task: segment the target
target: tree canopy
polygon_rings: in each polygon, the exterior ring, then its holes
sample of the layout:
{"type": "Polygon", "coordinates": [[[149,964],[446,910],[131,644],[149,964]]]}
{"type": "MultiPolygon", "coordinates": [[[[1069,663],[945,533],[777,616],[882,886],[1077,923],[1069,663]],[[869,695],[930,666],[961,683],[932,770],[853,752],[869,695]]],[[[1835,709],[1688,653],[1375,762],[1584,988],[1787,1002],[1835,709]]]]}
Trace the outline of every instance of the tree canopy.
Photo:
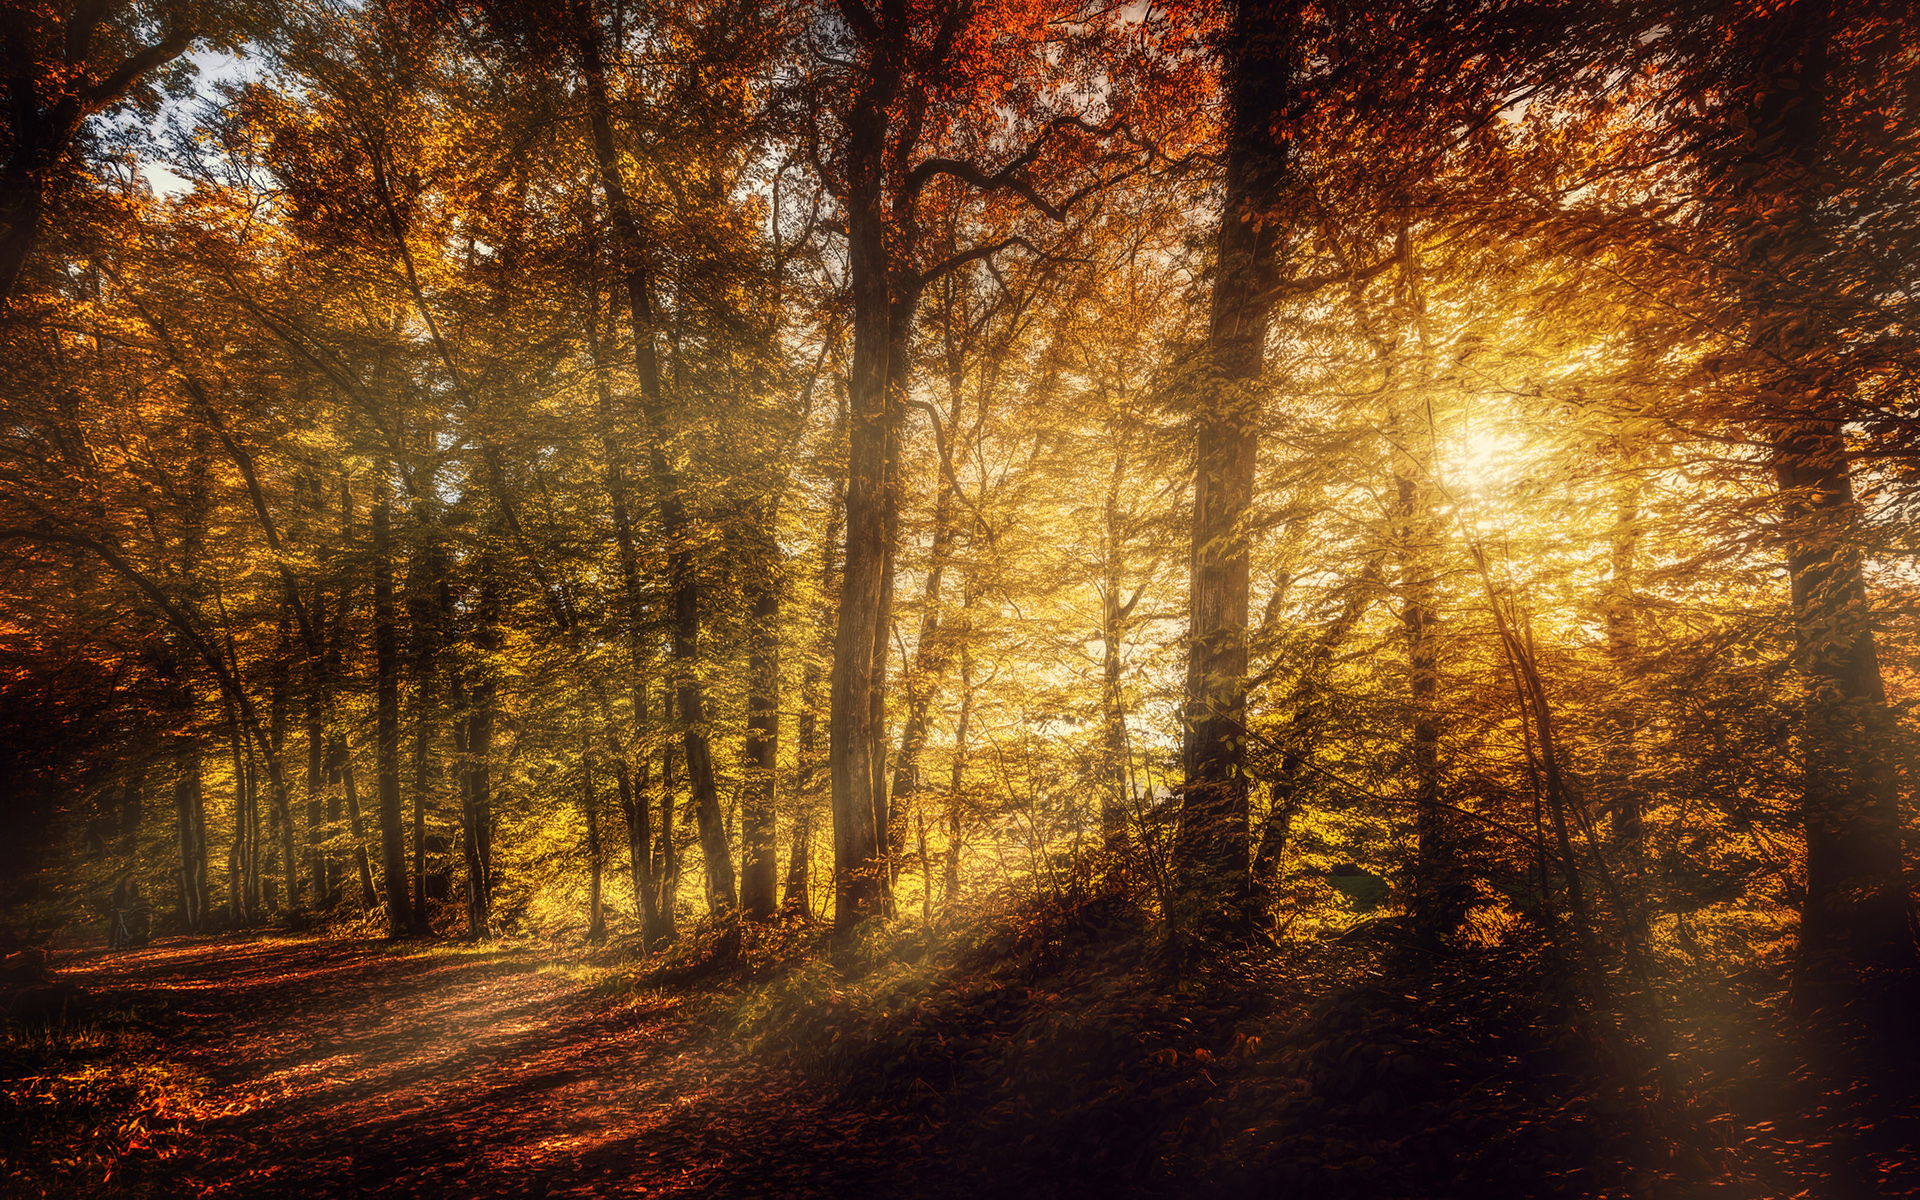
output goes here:
{"type": "Polygon", "coordinates": [[[1178,963],[1326,941],[1373,922],[1425,955],[1534,938],[1561,948],[1592,1010],[1625,1013],[1618,1050],[1654,1045],[1632,1006],[1707,954],[1775,962],[1798,1013],[1866,1015],[1915,964],[1911,886],[1920,340],[1920,38],[1905,5],[1881,0],[1408,0],[1111,4],[1082,0],[300,1],[286,4],[12,4],[4,20],[9,116],[0,139],[0,769],[16,903],[70,913],[135,872],[173,931],[374,918],[393,936],[569,930],[658,950],[695,927],[830,920],[844,942],[871,925],[954,925],[986,898],[1133,895],[1178,963]]]}

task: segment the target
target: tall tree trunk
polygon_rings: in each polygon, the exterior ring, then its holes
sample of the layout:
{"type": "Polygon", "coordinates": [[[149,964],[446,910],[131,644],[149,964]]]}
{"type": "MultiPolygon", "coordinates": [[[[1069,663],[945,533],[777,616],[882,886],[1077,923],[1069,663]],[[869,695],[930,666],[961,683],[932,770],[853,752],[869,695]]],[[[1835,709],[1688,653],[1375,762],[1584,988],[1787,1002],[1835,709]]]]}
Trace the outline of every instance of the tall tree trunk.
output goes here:
{"type": "MultiPolygon", "coordinates": [[[[603,482],[608,493],[621,579],[621,619],[628,650],[634,732],[640,744],[638,788],[611,730],[607,731],[629,842],[631,876],[644,949],[650,951],[672,932],[662,927],[653,858],[651,824],[652,806],[650,756],[644,745],[648,731],[647,668],[642,631],[643,605],[641,575],[629,495],[627,460],[618,426],[609,363],[600,330],[600,299],[597,285],[590,289],[585,327],[588,346],[595,373],[598,431],[603,459],[603,482]]],[[[587,219],[587,232],[592,235],[592,221],[587,219]]]]}
{"type": "MultiPolygon", "coordinates": [[[[668,744],[662,756],[662,787],[660,845],[656,860],[660,865],[660,907],[663,924],[671,937],[677,928],[677,905],[680,881],[680,861],[676,839],[675,820],[677,797],[673,746],[668,744]]],[[[669,727],[673,725],[675,697],[670,689],[664,700],[664,722],[669,727]]]]}
{"type": "Polygon", "coordinates": [[[1281,193],[1289,161],[1276,131],[1292,99],[1293,7],[1242,0],[1234,6],[1226,49],[1229,112],[1224,203],[1217,241],[1217,263],[1205,367],[1209,398],[1195,416],[1197,447],[1193,504],[1189,650],[1184,747],[1185,790],[1175,856],[1189,912],[1178,919],[1190,924],[1221,910],[1236,910],[1248,883],[1248,803],[1243,722],[1246,696],[1249,547],[1245,521],[1253,494],[1264,350],[1284,231],[1268,210],[1281,193]]]}
{"type": "Polygon", "coordinates": [[[439,694],[440,651],[445,623],[452,606],[444,552],[431,536],[425,506],[417,506],[414,516],[420,536],[411,559],[408,584],[408,605],[412,643],[412,717],[413,731],[411,795],[413,860],[412,865],[413,893],[412,927],[419,933],[431,933],[426,880],[427,811],[433,790],[434,760],[432,749],[433,731],[440,715],[439,694]]]}
{"type": "Polygon", "coordinates": [[[770,500],[761,522],[760,564],[754,568],[751,627],[749,632],[747,757],[749,773],[742,809],[743,866],[741,884],[741,903],[744,914],[752,920],[769,921],[776,915],[778,868],[775,822],[776,776],[779,739],[779,550],[775,535],[775,502],[770,500]]]}
{"type": "MultiPolygon", "coordinates": [[[[174,792],[181,853],[181,895],[183,923],[190,934],[204,931],[211,917],[208,875],[210,864],[206,823],[204,778],[206,741],[196,722],[197,697],[191,684],[182,679],[174,692],[178,725],[184,732],[184,749],[174,792]]],[[[188,463],[181,551],[181,574],[197,586],[199,564],[203,556],[209,497],[210,455],[206,447],[207,430],[197,423],[194,428],[195,450],[188,463]]],[[[175,678],[179,679],[181,644],[176,638],[165,661],[175,678]]],[[[0,291],[0,304],[4,303],[5,293],[0,291]]]]}
{"type": "Polygon", "coordinates": [[[1608,715],[1602,784],[1603,800],[1610,815],[1613,840],[1624,855],[1631,878],[1638,886],[1644,873],[1644,797],[1636,778],[1640,764],[1638,741],[1640,722],[1632,689],[1640,654],[1639,608],[1635,595],[1640,529],[1641,478],[1636,469],[1632,446],[1622,445],[1619,477],[1614,484],[1615,520],[1610,537],[1610,576],[1604,599],[1608,657],[1622,692],[1608,715]]]}
{"type": "MultiPolygon", "coordinates": [[[[940,613],[942,580],[955,536],[953,481],[943,474],[936,498],[928,572],[922,596],[922,616],[913,660],[904,677],[908,703],[908,715],[894,769],[888,818],[890,856],[896,860],[903,849],[907,809],[922,786],[920,762],[948,662],[948,648],[940,613]]],[[[957,426],[960,395],[956,386],[948,419],[948,429],[957,426]]]]}
{"type": "Polygon", "coordinates": [[[835,842],[835,924],[842,932],[883,911],[885,889],[884,828],[876,819],[874,746],[884,731],[875,729],[875,700],[884,687],[884,621],[889,529],[887,464],[894,417],[889,368],[895,325],[887,237],[888,216],[883,201],[888,110],[899,87],[899,67],[888,53],[877,52],[849,115],[846,136],[846,214],[854,347],[848,383],[849,429],[845,548],[829,704],[829,762],[835,842]]]}
{"type": "Polygon", "coordinates": [[[1123,654],[1128,618],[1141,593],[1137,593],[1130,602],[1121,599],[1127,570],[1126,537],[1119,508],[1120,486],[1127,468],[1127,457],[1123,451],[1115,455],[1103,506],[1102,621],[1102,767],[1101,820],[1103,844],[1110,850],[1123,850],[1127,841],[1127,811],[1130,799],[1128,737],[1123,689],[1123,654]]]}
{"type": "Polygon", "coordinates": [[[197,740],[190,740],[180,763],[174,789],[174,797],[180,856],[180,900],[182,925],[187,933],[199,933],[205,925],[207,898],[207,862],[201,750],[197,740]]]}
{"type": "Polygon", "coordinates": [[[252,836],[254,821],[251,811],[252,790],[245,743],[237,718],[229,714],[228,737],[234,792],[233,834],[228,857],[228,905],[230,922],[236,926],[251,923],[253,913],[252,866],[253,857],[252,836]]]}
{"type": "MultiPolygon", "coordinates": [[[[284,764],[287,741],[293,648],[290,609],[283,602],[280,613],[277,644],[270,685],[270,745],[268,753],[284,764]]],[[[295,833],[289,789],[282,773],[273,787],[273,822],[277,828],[286,908],[290,914],[301,911],[299,861],[295,853],[295,833]]]]}
{"type": "Polygon", "coordinates": [[[476,568],[479,596],[475,614],[474,644],[482,660],[471,683],[459,686],[454,727],[462,812],[462,850],[467,886],[468,939],[478,940],[492,936],[493,854],[493,817],[491,803],[491,762],[498,680],[488,660],[500,649],[499,614],[499,565],[490,554],[482,553],[476,568]]]}
{"type": "Polygon", "coordinates": [[[1821,211],[1829,184],[1823,142],[1827,124],[1829,9],[1827,0],[1797,0],[1756,19],[1746,32],[1751,73],[1740,141],[1722,177],[1746,311],[1757,406],[1751,417],[1767,432],[1776,476],[1803,682],[1804,822],[1807,836],[1806,895],[1800,932],[1796,994],[1814,1007],[1843,998],[1863,972],[1907,970],[1915,960],[1908,885],[1903,875],[1892,717],[1888,710],[1864,576],[1860,509],[1850,479],[1843,422],[1853,380],[1834,376],[1833,333],[1821,306],[1827,302],[1802,284],[1835,249],[1821,211]]]}
{"type": "Polygon", "coordinates": [[[947,806],[948,835],[943,893],[943,903],[951,910],[959,894],[960,872],[959,868],[964,832],[964,781],[975,695],[973,664],[970,639],[972,611],[975,599],[970,582],[965,589],[962,612],[954,634],[958,650],[958,671],[960,684],[959,707],[955,727],[955,745],[949,771],[947,806]]]}
{"type": "Polygon", "coordinates": [[[404,828],[402,824],[399,749],[399,653],[390,540],[390,502],[384,478],[387,466],[380,464],[381,481],[378,485],[371,520],[373,567],[373,612],[376,678],[376,775],[382,851],[382,881],[386,894],[390,936],[399,937],[411,930],[404,828]]]}
{"type": "Polygon", "coordinates": [[[612,125],[598,17],[587,4],[581,6],[578,35],[593,148],[621,266],[649,446],[649,464],[658,500],[662,536],[668,548],[669,588],[672,596],[674,681],[690,790],[715,909],[723,914],[738,909],[736,878],[712,765],[704,689],[698,674],[699,595],[693,519],[687,508],[685,484],[672,465],[671,445],[680,424],[664,395],[655,344],[657,335],[650,292],[647,249],[621,176],[612,125]]]}
{"type": "Polygon", "coordinates": [[[431,752],[432,717],[435,704],[429,667],[415,690],[411,788],[413,905],[411,919],[413,930],[422,933],[431,933],[426,882],[427,803],[431,790],[432,759],[431,752]]]}
{"type": "MultiPolygon", "coordinates": [[[[824,664],[832,658],[837,624],[835,598],[844,506],[844,477],[834,477],[826,530],[821,540],[816,616],[817,641],[803,671],[801,708],[797,723],[796,811],[783,907],[786,911],[809,919],[814,916],[811,895],[812,834],[819,791],[823,777],[818,716],[824,664]]],[[[846,429],[846,408],[844,392],[836,424],[836,444],[846,429]]]]}
{"type": "MultiPolygon", "coordinates": [[[[317,667],[315,689],[321,699],[323,712],[329,713],[329,743],[327,753],[327,819],[332,824],[348,818],[350,835],[355,851],[354,869],[364,872],[365,844],[361,836],[357,803],[348,806],[343,784],[350,761],[345,735],[332,704],[335,682],[345,677],[349,634],[348,619],[353,606],[351,585],[342,584],[332,611],[324,652],[317,667]]],[[[350,478],[343,473],[339,489],[340,514],[339,535],[342,542],[351,544],[354,534],[354,510],[350,478]]],[[[327,904],[337,903],[345,885],[343,871],[331,855],[323,856],[327,883],[327,904]]],[[[324,607],[316,602],[316,612],[324,607]]],[[[367,906],[371,907],[370,890],[367,906]]]]}
{"type": "MultiPolygon", "coordinates": [[[[307,836],[306,859],[313,902],[317,909],[330,902],[329,872],[326,856],[319,847],[320,830],[327,818],[326,804],[327,782],[326,775],[325,734],[319,660],[309,659],[303,717],[307,742],[306,795],[306,814],[307,836]]],[[[324,623],[324,611],[316,604],[316,622],[324,623]]]]}
{"type": "Polygon", "coordinates": [[[374,882],[370,859],[366,846],[366,838],[351,751],[344,737],[336,735],[332,741],[330,756],[341,782],[350,837],[353,844],[355,866],[361,887],[361,908],[371,911],[378,903],[378,895],[374,882]]]}
{"type": "Polygon", "coordinates": [[[1464,918],[1467,901],[1455,817],[1441,804],[1440,715],[1438,700],[1438,647],[1437,545],[1432,476],[1432,421],[1422,391],[1416,391],[1410,404],[1397,401],[1387,420],[1395,485],[1392,539],[1397,558],[1396,590],[1406,653],[1409,754],[1417,845],[1411,904],[1422,926],[1439,936],[1449,935],[1464,918]]]}
{"type": "MultiPolygon", "coordinates": [[[[615,764],[616,782],[628,836],[631,877],[637,917],[640,921],[643,950],[650,953],[663,939],[653,858],[651,822],[651,784],[648,757],[643,749],[640,759],[640,778],[637,788],[618,740],[610,729],[607,736],[609,757],[615,764]]],[[[634,690],[636,727],[644,727],[646,706],[645,683],[636,679],[634,690]]]]}
{"type": "Polygon", "coordinates": [[[895,571],[901,479],[899,428],[910,379],[910,343],[914,311],[919,293],[916,287],[896,288],[891,302],[880,484],[881,561],[879,570],[880,594],[873,624],[874,639],[869,710],[871,784],[875,826],[879,840],[879,879],[882,909],[889,917],[894,912],[892,886],[899,852],[904,843],[905,823],[893,805],[889,783],[890,738],[887,719],[891,654],[895,637],[892,618],[896,585],[895,571]]]}
{"type": "Polygon", "coordinates": [[[586,836],[589,865],[589,925],[586,938],[590,944],[600,944],[606,940],[607,932],[603,902],[604,851],[599,824],[599,804],[590,746],[583,746],[581,757],[582,792],[581,803],[586,825],[586,836]]]}
{"type": "Polygon", "coordinates": [[[489,759],[493,733],[495,684],[489,678],[470,690],[467,709],[458,725],[457,750],[461,758],[460,786],[462,802],[462,854],[466,870],[468,939],[477,940],[492,936],[491,898],[493,893],[491,783],[489,759]]]}

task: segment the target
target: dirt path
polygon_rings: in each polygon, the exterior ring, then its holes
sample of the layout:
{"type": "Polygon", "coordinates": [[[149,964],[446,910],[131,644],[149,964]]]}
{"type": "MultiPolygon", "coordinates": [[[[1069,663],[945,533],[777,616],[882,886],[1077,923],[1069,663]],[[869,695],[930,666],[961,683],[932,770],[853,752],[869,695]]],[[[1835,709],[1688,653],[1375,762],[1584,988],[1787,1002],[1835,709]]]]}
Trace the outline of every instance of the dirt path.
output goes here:
{"type": "Polygon", "coordinates": [[[91,990],[140,993],[173,1014],[162,1022],[162,1051],[212,1082],[206,1136],[189,1176],[204,1194],[220,1196],[845,1196],[866,1194],[899,1165],[898,1127],[849,1109],[791,1072],[743,1061],[716,1046],[668,1003],[616,1002],[566,974],[543,973],[519,953],[396,953],[372,944],[318,939],[174,939],[136,953],[76,956],[59,964],[63,976],[91,990]]]}

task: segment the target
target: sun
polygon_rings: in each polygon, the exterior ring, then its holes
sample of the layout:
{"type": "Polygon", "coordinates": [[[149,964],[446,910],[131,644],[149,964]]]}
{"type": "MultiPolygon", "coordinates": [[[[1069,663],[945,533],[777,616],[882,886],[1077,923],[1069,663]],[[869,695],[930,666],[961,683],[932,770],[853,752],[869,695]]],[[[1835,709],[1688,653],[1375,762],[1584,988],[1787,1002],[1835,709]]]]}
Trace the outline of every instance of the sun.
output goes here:
{"type": "Polygon", "coordinates": [[[1458,441],[1456,452],[1451,458],[1445,482],[1454,491],[1485,496],[1502,490],[1522,472],[1527,443],[1525,437],[1517,430],[1496,425],[1471,426],[1458,441]]]}

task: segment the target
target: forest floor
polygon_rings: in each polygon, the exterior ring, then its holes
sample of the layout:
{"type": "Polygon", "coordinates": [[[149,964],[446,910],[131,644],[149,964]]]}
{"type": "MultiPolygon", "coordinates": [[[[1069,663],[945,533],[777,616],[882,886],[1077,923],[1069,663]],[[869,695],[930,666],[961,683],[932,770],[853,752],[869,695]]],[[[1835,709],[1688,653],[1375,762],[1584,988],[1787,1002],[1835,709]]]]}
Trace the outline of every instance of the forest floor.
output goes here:
{"type": "Polygon", "coordinates": [[[208,1197],[506,1196],[1179,1198],[1601,1197],[1658,1200],[1830,1200],[1920,1194],[1920,1113],[1909,1078],[1834,1091],[1768,1015],[1766,977],[1698,989],[1669,1003],[1669,1064],[1634,1077],[1606,1067],[1604,1030],[1570,994],[1550,952],[1526,943],[1465,950],[1409,967],[1388,942],[1333,938],[1171,971],[1138,907],[1112,896],[1011,911],[935,933],[904,928],[836,953],[823,926],[800,921],[747,933],[691,928],[667,955],[533,941],[489,945],[276,934],[166,939],[139,951],[67,950],[52,962],[63,1009],[0,1024],[0,1195],[208,1197]]]}
{"type": "Polygon", "coordinates": [[[143,1030],[136,1053],[161,1071],[119,1130],[133,1150],[103,1168],[136,1192],[192,1196],[842,1196],[862,1194],[900,1166],[916,1142],[899,1123],[847,1108],[826,1088],[780,1067],[730,1052],[665,993],[610,995],[590,970],[549,967],[530,949],[413,948],[313,937],[169,938],[140,951],[60,955],[56,975],[85,990],[94,1011],[116,1011],[143,1030]]]}

